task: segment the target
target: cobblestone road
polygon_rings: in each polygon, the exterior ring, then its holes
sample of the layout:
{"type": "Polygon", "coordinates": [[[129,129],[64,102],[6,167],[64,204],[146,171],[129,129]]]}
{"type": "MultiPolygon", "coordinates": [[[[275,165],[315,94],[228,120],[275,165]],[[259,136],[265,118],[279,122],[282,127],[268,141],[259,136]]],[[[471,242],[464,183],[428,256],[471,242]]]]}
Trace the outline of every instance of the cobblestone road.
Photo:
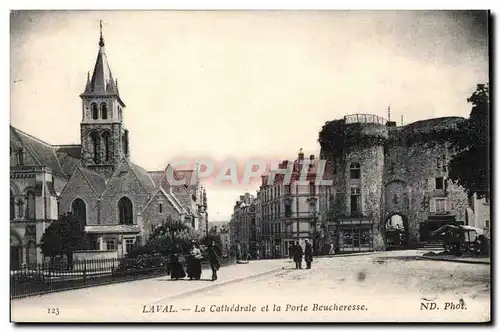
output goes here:
{"type": "Polygon", "coordinates": [[[195,321],[199,322],[218,321],[323,321],[336,322],[371,321],[409,321],[430,322],[453,321],[488,321],[490,316],[490,266],[448,262],[418,260],[414,258],[424,253],[417,251],[399,251],[353,256],[316,258],[311,270],[295,270],[288,260],[260,261],[221,269],[221,279],[215,283],[200,281],[193,282],[185,281],[170,282],[166,277],[54,294],[12,301],[13,319],[21,319],[63,321],[195,321]],[[45,314],[49,307],[59,307],[61,314],[56,317],[45,314]],[[242,281],[244,276],[261,274],[242,281]]]}

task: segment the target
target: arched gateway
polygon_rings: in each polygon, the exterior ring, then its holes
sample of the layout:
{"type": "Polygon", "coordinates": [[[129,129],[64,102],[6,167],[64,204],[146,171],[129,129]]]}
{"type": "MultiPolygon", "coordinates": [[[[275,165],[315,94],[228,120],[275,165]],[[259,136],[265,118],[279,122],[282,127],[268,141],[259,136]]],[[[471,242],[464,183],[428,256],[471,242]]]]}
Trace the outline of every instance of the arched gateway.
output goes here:
{"type": "Polygon", "coordinates": [[[408,218],[400,213],[394,213],[385,218],[385,235],[386,249],[389,250],[405,249],[408,248],[408,238],[409,228],[408,222],[408,218]]]}

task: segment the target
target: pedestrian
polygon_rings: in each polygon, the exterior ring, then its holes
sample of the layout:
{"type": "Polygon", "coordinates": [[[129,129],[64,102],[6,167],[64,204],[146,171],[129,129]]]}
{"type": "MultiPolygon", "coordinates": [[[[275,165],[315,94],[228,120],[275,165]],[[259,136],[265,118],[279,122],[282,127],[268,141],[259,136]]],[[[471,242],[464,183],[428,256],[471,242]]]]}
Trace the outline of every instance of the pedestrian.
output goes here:
{"type": "Polygon", "coordinates": [[[291,243],[288,248],[289,259],[292,260],[293,258],[294,247],[293,243],[291,243]]]}
{"type": "Polygon", "coordinates": [[[208,248],[208,257],[210,264],[212,272],[212,281],[218,280],[217,279],[217,272],[219,269],[221,265],[221,251],[216,245],[215,241],[214,242],[213,240],[208,248]]]}
{"type": "Polygon", "coordinates": [[[178,244],[175,244],[170,254],[170,260],[169,258],[170,267],[170,271],[171,279],[177,280],[186,276],[186,274],[183,267],[181,263],[182,255],[181,249],[180,248],[178,244]]]}
{"type": "Polygon", "coordinates": [[[191,280],[196,279],[194,280],[199,280],[201,277],[201,261],[203,257],[200,250],[197,247],[195,242],[193,241],[191,245],[191,246],[187,269],[187,274],[190,279],[191,280]]]}
{"type": "Polygon", "coordinates": [[[333,244],[330,244],[329,255],[334,255],[335,253],[333,244]]]}
{"type": "Polygon", "coordinates": [[[306,269],[311,269],[311,264],[313,260],[313,255],[312,246],[306,238],[305,243],[304,259],[306,263],[306,269]]]}
{"type": "Polygon", "coordinates": [[[297,241],[294,247],[294,260],[296,265],[296,269],[302,269],[302,262],[303,252],[302,248],[297,241]]]}

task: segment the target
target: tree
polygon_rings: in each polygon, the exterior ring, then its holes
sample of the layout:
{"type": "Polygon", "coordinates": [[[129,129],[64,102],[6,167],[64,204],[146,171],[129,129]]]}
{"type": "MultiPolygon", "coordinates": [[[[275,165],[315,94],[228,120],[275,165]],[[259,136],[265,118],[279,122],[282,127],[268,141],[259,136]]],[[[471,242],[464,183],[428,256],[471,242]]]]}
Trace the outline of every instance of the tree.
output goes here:
{"type": "Polygon", "coordinates": [[[198,240],[198,236],[194,230],[185,224],[180,222],[179,220],[175,220],[170,216],[168,216],[164,223],[155,228],[149,237],[145,245],[143,246],[138,246],[131,250],[126,256],[130,258],[135,258],[141,255],[149,255],[160,254],[166,256],[171,252],[174,243],[179,245],[184,250],[188,250],[190,246],[191,241],[198,240]]]}
{"type": "Polygon", "coordinates": [[[489,197],[490,186],[489,182],[490,171],[489,148],[489,134],[490,130],[489,121],[490,104],[489,99],[489,84],[478,84],[476,90],[467,101],[473,105],[469,118],[459,125],[457,137],[454,140],[452,147],[456,152],[449,164],[449,173],[450,179],[465,188],[470,197],[476,192],[478,198],[489,197]]]}
{"type": "Polygon", "coordinates": [[[41,249],[44,256],[53,257],[61,255],[65,255],[68,260],[68,268],[72,268],[73,258],[73,254],[75,251],[84,249],[85,245],[85,235],[84,226],[77,217],[69,213],[67,213],[51,224],[45,231],[41,240],[41,249]]]}

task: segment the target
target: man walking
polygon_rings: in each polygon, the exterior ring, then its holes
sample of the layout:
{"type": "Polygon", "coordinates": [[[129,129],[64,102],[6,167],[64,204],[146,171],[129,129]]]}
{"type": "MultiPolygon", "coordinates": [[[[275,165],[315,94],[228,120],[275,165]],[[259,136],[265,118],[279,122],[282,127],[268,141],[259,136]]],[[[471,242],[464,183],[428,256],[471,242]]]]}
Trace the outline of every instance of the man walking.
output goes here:
{"type": "Polygon", "coordinates": [[[306,238],[305,242],[305,246],[304,259],[306,263],[306,269],[311,269],[311,264],[313,260],[312,246],[306,238]]]}
{"type": "Polygon", "coordinates": [[[212,241],[209,247],[208,248],[208,257],[212,271],[212,281],[218,280],[217,279],[217,272],[219,269],[221,265],[221,251],[216,245],[215,241],[212,241]]]}
{"type": "Polygon", "coordinates": [[[301,263],[302,265],[303,250],[301,246],[300,246],[298,242],[297,241],[294,247],[294,260],[296,265],[296,269],[302,269],[301,263]]]}
{"type": "Polygon", "coordinates": [[[292,262],[293,259],[294,247],[293,243],[290,243],[289,247],[288,248],[288,252],[289,258],[292,262]]]}

